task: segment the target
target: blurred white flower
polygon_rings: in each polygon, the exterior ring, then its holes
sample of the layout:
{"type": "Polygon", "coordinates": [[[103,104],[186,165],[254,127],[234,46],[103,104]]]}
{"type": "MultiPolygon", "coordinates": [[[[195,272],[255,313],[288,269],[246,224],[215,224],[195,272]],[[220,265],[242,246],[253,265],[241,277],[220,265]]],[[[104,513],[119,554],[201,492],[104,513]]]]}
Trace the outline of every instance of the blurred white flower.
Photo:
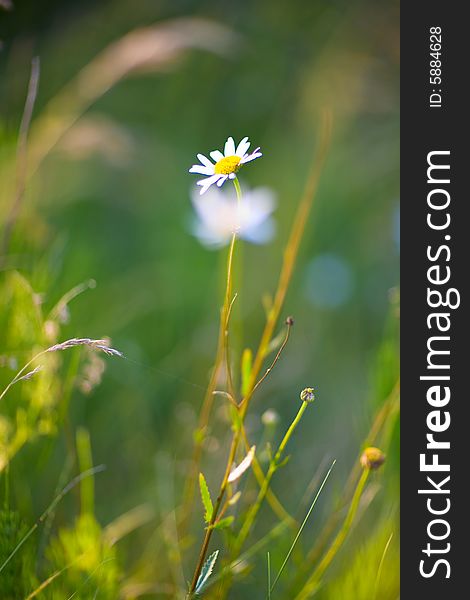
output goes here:
{"type": "Polygon", "coordinates": [[[201,164],[193,165],[188,172],[206,175],[205,179],[198,181],[197,185],[201,186],[200,195],[204,194],[212,184],[216,183],[220,188],[227,179],[234,179],[241,166],[263,155],[262,154],[259,147],[249,154],[247,152],[250,146],[248,137],[243,138],[235,149],[235,143],[233,138],[229,137],[226,142],[223,153],[218,150],[210,151],[210,156],[215,161],[214,165],[205,155],[199,154],[197,156],[201,164]]]}
{"type": "Polygon", "coordinates": [[[268,242],[274,236],[275,224],[271,216],[275,208],[275,198],[273,193],[269,188],[261,187],[250,190],[245,188],[240,203],[233,188],[223,192],[213,187],[202,199],[195,189],[192,193],[192,201],[197,217],[192,228],[193,233],[205,246],[214,247],[220,247],[229,243],[234,231],[241,238],[252,243],[261,244],[268,242]]]}
{"type": "Polygon", "coordinates": [[[274,426],[278,424],[280,420],[280,417],[276,410],[269,408],[271,409],[268,409],[262,414],[261,419],[262,424],[267,427],[274,426]]]}

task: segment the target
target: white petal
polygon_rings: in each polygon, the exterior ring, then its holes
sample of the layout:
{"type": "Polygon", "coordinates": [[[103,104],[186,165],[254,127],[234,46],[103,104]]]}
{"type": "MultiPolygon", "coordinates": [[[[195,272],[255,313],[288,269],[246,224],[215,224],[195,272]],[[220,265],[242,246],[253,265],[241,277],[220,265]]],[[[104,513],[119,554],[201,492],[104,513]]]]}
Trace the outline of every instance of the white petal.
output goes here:
{"type": "Polygon", "coordinates": [[[238,145],[235,154],[240,157],[243,157],[247,152],[251,144],[248,140],[248,137],[244,137],[238,145]]]}
{"type": "Polygon", "coordinates": [[[232,180],[236,178],[236,174],[235,173],[231,173],[227,176],[230,177],[228,178],[232,180]]]}
{"type": "MultiPolygon", "coordinates": [[[[276,204],[275,197],[272,191],[266,187],[256,188],[252,190],[243,188],[243,201],[239,203],[233,186],[227,186],[223,193],[217,186],[212,186],[205,194],[204,199],[194,190],[191,195],[192,202],[197,215],[197,219],[193,226],[193,232],[204,245],[212,247],[219,247],[225,245],[230,241],[233,231],[237,230],[239,237],[252,243],[261,244],[265,243],[272,238],[275,230],[275,223],[271,216],[276,204]]],[[[226,181],[226,175],[220,175],[218,181],[226,181]]],[[[200,182],[207,184],[210,178],[200,182]]]]}
{"type": "Polygon", "coordinates": [[[193,231],[203,244],[207,246],[222,246],[229,242],[236,224],[236,200],[231,189],[224,193],[216,187],[211,187],[202,199],[195,189],[191,194],[191,199],[197,215],[197,221],[194,227],[193,231]]]}
{"type": "Polygon", "coordinates": [[[233,137],[229,137],[226,142],[225,144],[224,151],[225,156],[231,156],[235,155],[235,145],[233,137]]]}
{"type": "Polygon", "coordinates": [[[198,181],[197,185],[203,186],[200,192],[200,195],[204,194],[211,185],[217,181],[222,176],[219,174],[214,174],[212,176],[202,180],[198,181]]]}
{"type": "Polygon", "coordinates": [[[199,153],[198,155],[197,153],[197,157],[202,164],[206,166],[213,166],[210,160],[204,155],[199,153]]]}
{"type": "Polygon", "coordinates": [[[210,151],[210,155],[213,160],[217,162],[225,157],[224,156],[219,150],[215,150],[211,152],[210,151]]]}
{"type": "Polygon", "coordinates": [[[231,235],[230,233],[223,235],[216,231],[207,227],[204,223],[200,221],[196,221],[192,226],[192,232],[199,240],[202,244],[208,248],[212,249],[216,249],[220,248],[229,243],[231,239],[231,235]]]}
{"type": "Polygon", "coordinates": [[[193,165],[189,170],[190,173],[196,173],[206,175],[213,175],[214,173],[214,165],[211,164],[210,166],[193,165]]]}
{"type": "Polygon", "coordinates": [[[256,150],[252,153],[248,155],[244,156],[240,162],[240,164],[244,164],[253,160],[257,158],[262,156],[262,153],[256,150]]]}
{"type": "Polygon", "coordinates": [[[222,186],[225,181],[226,181],[228,177],[227,175],[223,175],[219,180],[217,183],[217,186],[220,187],[222,186]]]}
{"type": "Polygon", "coordinates": [[[252,446],[249,451],[246,457],[242,461],[239,466],[232,470],[228,478],[228,482],[231,483],[237,480],[250,466],[253,460],[256,448],[256,446],[252,446]]]}
{"type": "Polygon", "coordinates": [[[240,206],[240,213],[239,217],[240,225],[239,236],[244,239],[250,242],[260,244],[265,243],[273,237],[275,230],[274,221],[270,216],[276,206],[275,196],[269,188],[263,187],[244,191],[243,200],[240,206]]]}

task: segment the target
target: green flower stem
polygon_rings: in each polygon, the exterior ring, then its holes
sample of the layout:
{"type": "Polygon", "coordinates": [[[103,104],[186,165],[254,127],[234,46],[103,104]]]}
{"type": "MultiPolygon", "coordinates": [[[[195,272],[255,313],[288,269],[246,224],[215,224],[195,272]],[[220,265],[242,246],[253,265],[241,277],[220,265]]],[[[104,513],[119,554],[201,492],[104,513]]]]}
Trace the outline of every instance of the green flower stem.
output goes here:
{"type": "Polygon", "coordinates": [[[340,530],[322,559],[307,581],[300,593],[296,596],[295,600],[306,600],[312,596],[318,588],[322,577],[343,544],[350,530],[355,518],[359,505],[370,471],[369,469],[364,469],[356,487],[347,515],[340,530]]]}
{"type": "MultiPolygon", "coordinates": [[[[339,510],[335,510],[327,519],[321,531],[314,544],[308,552],[304,561],[301,569],[291,583],[291,589],[298,589],[302,573],[305,575],[312,572],[322,555],[337,526],[341,519],[339,510]]],[[[400,390],[400,381],[398,380],[389,396],[384,401],[382,406],[376,413],[370,430],[365,438],[364,446],[368,445],[372,445],[376,442],[379,435],[383,437],[386,424],[398,410],[399,406],[400,390]]],[[[341,507],[348,505],[354,493],[361,471],[359,457],[352,468],[345,487],[338,502],[338,506],[341,507]]]]}
{"type": "Polygon", "coordinates": [[[225,494],[228,484],[228,480],[237,449],[239,438],[239,429],[238,432],[233,439],[231,446],[224,476],[221,485],[219,493],[214,506],[212,517],[206,529],[206,533],[201,548],[197,565],[193,577],[187,597],[188,599],[193,598],[199,576],[203,567],[209,544],[219,512],[221,508],[223,498],[225,494]]]}
{"type": "MultiPolygon", "coordinates": [[[[228,335],[229,322],[233,300],[232,299],[233,259],[237,232],[234,231],[232,237],[228,255],[226,288],[223,307],[221,313],[219,346],[217,354],[218,360],[214,368],[214,372],[218,372],[224,358],[226,363],[228,385],[233,398],[234,394],[230,370],[228,335]]],[[[188,595],[190,599],[194,594],[198,579],[205,561],[210,540],[220,511],[222,507],[222,503],[228,483],[228,479],[240,437],[240,429],[232,441],[225,473],[214,508],[212,517],[205,534],[196,568],[194,572],[188,595]]],[[[210,414],[215,386],[216,377],[213,382],[214,388],[206,396],[209,400],[204,405],[201,413],[204,417],[204,422],[200,423],[199,431],[204,431],[210,414]]],[[[239,180],[235,177],[233,181],[237,195],[238,206],[240,206],[242,195],[239,180]]],[[[196,450],[197,456],[196,471],[201,456],[203,435],[196,450]]]]}
{"type": "MultiPolygon", "coordinates": [[[[252,527],[263,502],[270,488],[270,483],[274,474],[279,466],[283,452],[289,440],[300,421],[306,409],[308,402],[302,402],[301,406],[296,416],[292,422],[282,440],[274,457],[271,459],[267,474],[259,491],[257,498],[255,502],[249,511],[232,549],[232,556],[237,557],[252,527]]],[[[219,598],[225,598],[228,590],[230,576],[228,573],[224,586],[219,591],[219,598]]],[[[239,429],[233,440],[231,451],[235,450],[237,445],[240,430],[239,429]]]]}
{"type": "MultiPolygon", "coordinates": [[[[187,480],[183,496],[183,508],[180,526],[181,532],[185,530],[189,521],[192,509],[194,495],[205,436],[214,400],[214,393],[224,360],[225,360],[227,367],[229,393],[235,398],[232,380],[229,366],[228,329],[233,300],[232,295],[233,261],[237,235],[236,230],[232,236],[227,259],[226,282],[223,305],[220,315],[220,321],[216,355],[211,377],[205,394],[200,413],[196,437],[193,451],[191,472],[187,480]]],[[[237,199],[240,206],[242,195],[239,182],[236,177],[233,181],[237,195],[237,199]]]]}
{"type": "Polygon", "coordinates": [[[299,423],[307,407],[308,402],[302,402],[301,406],[296,416],[287,431],[282,440],[274,457],[271,459],[267,474],[265,478],[262,486],[259,491],[257,499],[248,513],[239,534],[235,546],[237,555],[243,545],[252,527],[267,493],[273,476],[279,466],[284,450],[292,435],[299,423]]]}
{"type": "Polygon", "coordinates": [[[239,204],[240,204],[242,196],[241,188],[240,185],[239,181],[237,177],[236,177],[232,180],[237,194],[237,199],[239,204]]]}

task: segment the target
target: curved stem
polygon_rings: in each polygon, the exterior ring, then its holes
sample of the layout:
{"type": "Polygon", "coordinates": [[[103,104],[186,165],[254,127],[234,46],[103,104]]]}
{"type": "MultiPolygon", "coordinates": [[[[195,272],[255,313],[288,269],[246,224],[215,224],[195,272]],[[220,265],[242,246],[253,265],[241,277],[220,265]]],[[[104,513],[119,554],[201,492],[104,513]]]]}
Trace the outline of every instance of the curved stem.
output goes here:
{"type": "MultiPolygon", "coordinates": [[[[290,527],[294,528],[298,525],[296,519],[289,514],[272,490],[268,488],[266,496],[267,501],[276,515],[281,521],[285,521],[290,527]]],[[[256,478],[260,489],[264,484],[265,480],[265,476],[261,466],[256,456],[254,456],[251,467],[256,478]]],[[[242,433],[244,445],[247,453],[252,446],[249,442],[244,424],[241,424],[242,433]]]]}
{"type": "Polygon", "coordinates": [[[242,194],[240,185],[239,181],[237,177],[236,177],[232,180],[236,191],[238,203],[240,205],[242,197],[242,194]]]}
{"type": "Polygon", "coordinates": [[[0,395],[0,402],[8,392],[12,386],[22,379],[26,371],[32,364],[36,360],[48,352],[49,352],[49,349],[46,349],[33,356],[33,358],[28,361],[16,374],[13,378],[4,389],[0,395]]]}

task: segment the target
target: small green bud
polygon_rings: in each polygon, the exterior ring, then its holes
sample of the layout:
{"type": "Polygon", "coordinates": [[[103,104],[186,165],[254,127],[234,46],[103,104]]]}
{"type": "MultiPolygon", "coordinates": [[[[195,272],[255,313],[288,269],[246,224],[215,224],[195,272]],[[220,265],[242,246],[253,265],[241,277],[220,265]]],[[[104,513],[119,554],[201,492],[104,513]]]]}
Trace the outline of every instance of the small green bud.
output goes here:
{"type": "Polygon", "coordinates": [[[385,461],[385,454],[379,449],[375,447],[369,447],[364,450],[360,460],[362,467],[366,469],[375,470],[379,468],[385,461]]]}
{"type": "Polygon", "coordinates": [[[300,399],[304,402],[310,403],[314,401],[315,399],[315,392],[314,388],[309,387],[304,389],[303,389],[300,395],[300,399]]]}

